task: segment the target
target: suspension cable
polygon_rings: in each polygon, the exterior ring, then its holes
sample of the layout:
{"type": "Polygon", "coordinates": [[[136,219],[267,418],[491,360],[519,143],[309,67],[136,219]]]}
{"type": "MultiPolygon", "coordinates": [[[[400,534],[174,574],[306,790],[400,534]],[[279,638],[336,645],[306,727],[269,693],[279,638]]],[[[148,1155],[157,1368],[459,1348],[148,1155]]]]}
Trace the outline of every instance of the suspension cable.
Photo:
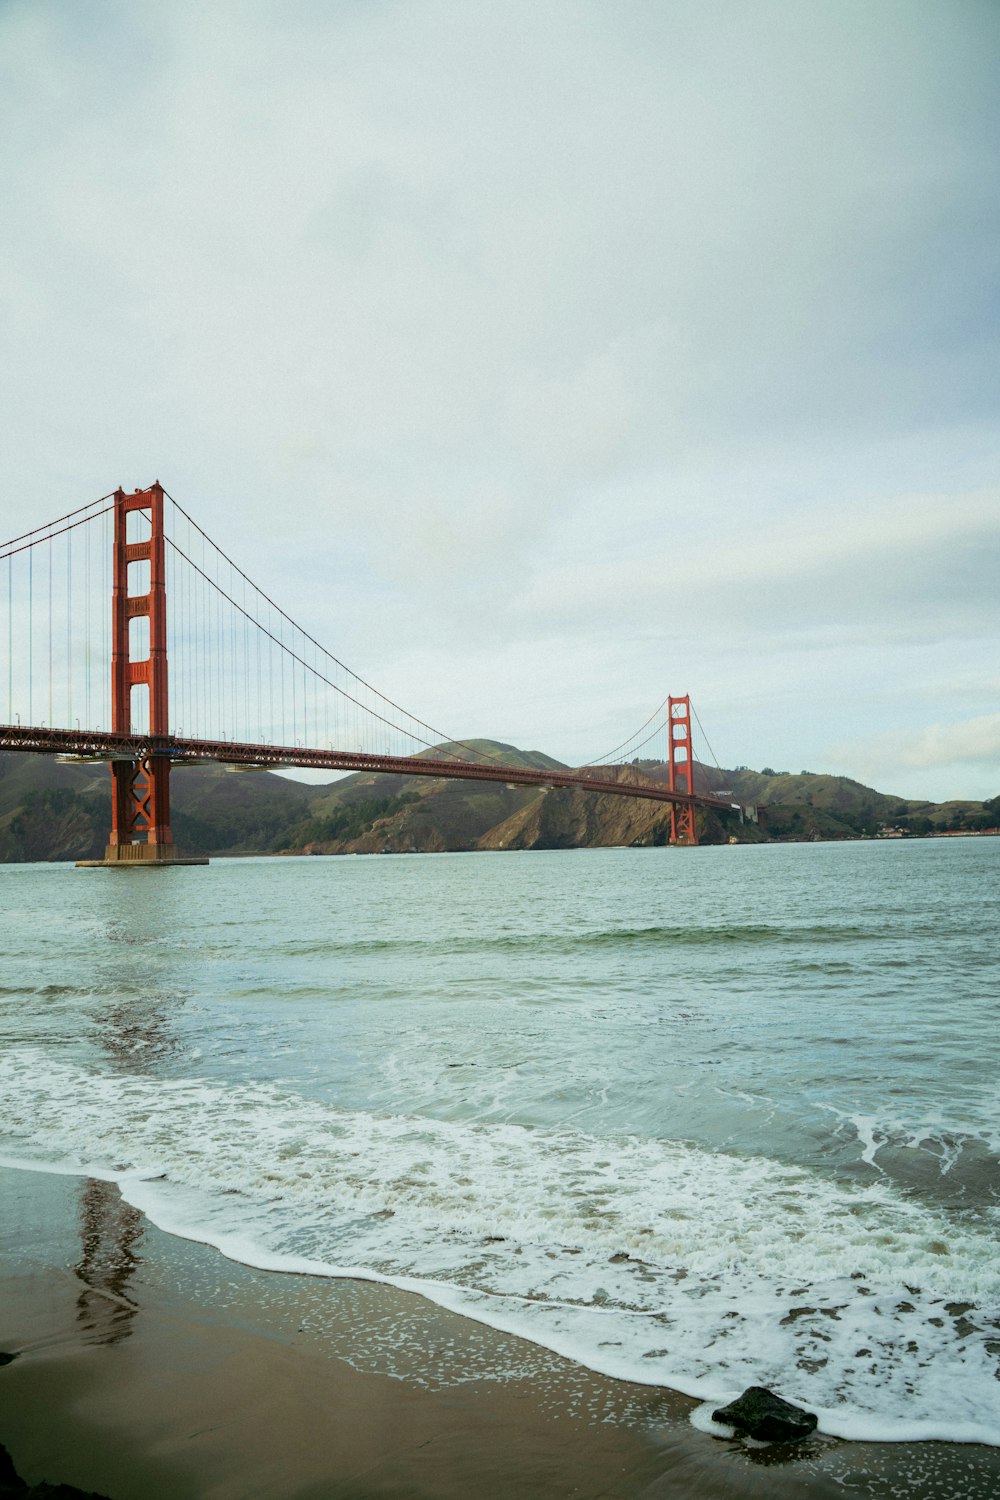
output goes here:
{"type": "MultiPolygon", "coordinates": [[[[655,739],[662,726],[658,724],[654,730],[648,735],[646,739],[636,744],[631,746],[631,750],[638,751],[655,739]]],[[[641,733],[641,729],[635,733],[637,734],[641,733]]]]}
{"type": "MultiPolygon", "coordinates": [[[[270,631],[267,627],[243,610],[239,603],[184,553],[169,537],[165,539],[168,545],[196,571],[216,592],[220,599],[225,599],[240,615],[245,615],[256,628],[266,636],[283,651],[292,662],[302,665],[304,669],[310,670],[327,686],[331,688],[359,708],[386,724],[391,728],[399,730],[405,734],[430,748],[432,747],[431,742],[422,740],[420,736],[413,734],[379,714],[375,710],[367,709],[359,700],[314,668],[308,668],[308,664],[304,660],[291,646],[287,645],[270,631]]],[[[223,628],[220,614],[217,618],[217,628],[221,642],[223,628]]],[[[293,692],[295,692],[295,679],[293,671],[292,682],[293,692]]],[[[399,710],[406,717],[410,717],[404,709],[399,710]]],[[[399,706],[391,703],[392,708],[399,706]]],[[[388,703],[391,701],[385,698],[384,701],[388,703]]],[[[422,723],[418,720],[413,721],[417,723],[422,723]]],[[[301,631],[299,633],[304,635],[306,633],[301,631]]],[[[432,733],[439,732],[432,729],[432,733]]],[[[430,727],[421,724],[421,727],[430,727]]],[[[283,614],[279,608],[278,613],[283,614]]],[[[286,620],[290,617],[284,616],[286,620]]],[[[294,624],[289,619],[289,623],[294,624]]]]}
{"type": "Polygon", "coordinates": [[[721,771],[722,769],[717,757],[693,705],[690,705],[692,714],[698,726],[699,730],[712,757],[716,768],[721,771]]]}
{"type": "MultiPolygon", "coordinates": [[[[607,753],[584,763],[585,767],[609,763],[619,752],[628,748],[634,749],[642,747],[633,745],[633,741],[656,719],[669,704],[669,695],[658,706],[645,722],[630,736],[623,742],[607,753]]],[[[641,744],[646,744],[654,737],[660,726],[641,744]]]]}
{"type": "MultiPolygon", "coordinates": [[[[503,763],[501,757],[479,749],[466,743],[452,739],[444,732],[421,720],[362,678],[294,621],[270,596],[250,579],[243,571],[193,519],[173,496],[164,491],[167,497],[185,519],[236,573],[247,582],[256,593],[290,625],[292,629],[317,648],[322,654],[356,681],[360,686],[371,692],[391,708],[402,714],[413,723],[426,730],[432,735],[456,745],[483,759],[503,763]]],[[[377,714],[372,710],[367,710],[364,705],[319,673],[317,669],[313,669],[322,681],[347,697],[364,711],[373,713],[375,717],[406,734],[408,731],[377,714]]],[[[424,741],[421,736],[415,734],[410,737],[432,748],[434,741],[424,741]]],[[[192,566],[196,566],[175,544],[170,542],[192,566]]],[[[225,595],[234,606],[239,609],[234,600],[225,595]]],[[[452,758],[460,761],[461,757],[452,754],[452,758]]],[[[290,648],[282,646],[287,652],[290,648]]],[[[301,662],[301,657],[294,658],[301,662]]],[[[277,640],[272,634],[271,639],[277,640]]]]}
{"type": "MultiPolygon", "coordinates": [[[[442,740],[466,750],[473,756],[503,764],[502,758],[463,742],[452,739],[444,732],[421,720],[360,677],[304,630],[240,569],[187,514],[180,505],[169,496],[178,509],[217,553],[297,634],[316,647],[324,657],[339,667],[361,687],[419,727],[442,740]]],[[[169,546],[237,611],[244,615],[291,659],[358,708],[392,729],[398,731],[428,748],[435,748],[435,743],[378,713],[314,667],[246,610],[169,537],[164,537],[169,546]]],[[[297,722],[298,688],[293,667],[291,687],[294,714],[297,722]]],[[[442,746],[443,754],[462,764],[462,757],[442,746]]]]}
{"type": "Polygon", "coordinates": [[[38,545],[50,541],[55,537],[87,523],[111,512],[114,505],[105,508],[59,529],[50,531],[45,528],[37,528],[35,532],[25,533],[26,537],[34,537],[35,541],[25,541],[22,536],[0,546],[0,561],[31,549],[38,545]],[[23,542],[21,546],[14,545],[18,541],[23,542]]]}
{"type": "MultiPolygon", "coordinates": [[[[43,532],[48,532],[62,522],[80,514],[85,510],[89,510],[105,501],[113,498],[114,491],[73,510],[45,525],[37,527],[0,545],[0,552],[16,543],[38,535],[43,532]]],[[[89,517],[85,519],[93,519],[89,517]]]]}
{"type": "MultiPolygon", "coordinates": [[[[202,560],[205,564],[205,543],[241,581],[242,605],[169,537],[164,538],[171,548],[219,597],[219,610],[223,599],[243,618],[244,657],[241,683],[234,674],[230,687],[236,704],[242,686],[248,733],[251,708],[251,667],[247,638],[248,625],[256,627],[257,707],[258,719],[262,714],[260,640],[265,636],[291,666],[291,688],[295,726],[299,716],[297,666],[303,671],[301,712],[305,723],[309,717],[308,683],[322,683],[363,715],[369,715],[390,730],[431,749],[436,743],[385,716],[333,680],[284,640],[286,624],[291,629],[293,642],[297,635],[356,684],[358,694],[371,696],[402,716],[409,724],[456,748],[440,748],[445,757],[462,764],[462,749],[477,760],[504,763],[502,756],[465,742],[451,739],[442,731],[420,719],[368,683],[301,627],[224,552],[168,491],[163,493],[202,540],[202,560]],[[247,608],[247,587],[280,618],[280,636],[266,626],[247,608]]],[[[0,544],[0,561],[8,561],[8,625],[12,618],[11,559],[18,554],[29,551],[28,687],[30,699],[33,655],[32,582],[31,554],[36,547],[67,533],[67,568],[72,571],[72,530],[109,515],[114,508],[112,491],[53,520],[0,544]]],[[[658,721],[670,702],[666,697],[632,735],[608,752],[585,762],[581,770],[608,763],[624,751],[636,752],[648,744],[663,727],[658,721]],[[657,725],[644,739],[638,739],[649,726],[657,725]]],[[[85,649],[87,682],[85,716],[90,717],[90,611],[87,607],[85,649]]],[[[72,654],[71,571],[67,579],[67,651],[72,654]]],[[[694,707],[690,710],[717,769],[722,768],[694,707]]],[[[52,641],[48,640],[49,716],[51,720],[53,684],[52,641]]],[[[270,717],[273,725],[274,668],[270,661],[267,674],[270,717]]],[[[8,700],[13,696],[13,656],[8,668],[8,700]]],[[[90,583],[89,531],[84,574],[90,583]]],[[[52,554],[50,548],[47,589],[52,594],[52,554]]],[[[213,623],[222,639],[223,623],[219,613],[213,623]]],[[[328,699],[324,699],[324,716],[328,733],[328,699]]],[[[232,654],[235,667],[237,637],[234,633],[232,654]]],[[[50,607],[49,632],[51,637],[52,623],[50,607]]],[[[285,695],[282,670],[282,700],[285,695]]]]}

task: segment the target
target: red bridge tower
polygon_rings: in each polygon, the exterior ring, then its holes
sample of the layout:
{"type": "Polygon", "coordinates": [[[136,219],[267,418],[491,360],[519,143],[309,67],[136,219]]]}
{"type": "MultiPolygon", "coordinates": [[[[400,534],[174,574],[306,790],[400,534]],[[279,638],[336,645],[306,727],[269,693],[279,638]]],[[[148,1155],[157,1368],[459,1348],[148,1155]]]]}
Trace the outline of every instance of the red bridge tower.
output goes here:
{"type": "Polygon", "coordinates": [[[171,761],[168,754],[156,753],[154,741],[169,736],[164,523],[164,490],[158,481],[149,489],[127,494],[119,488],[114,495],[111,697],[113,733],[138,739],[136,757],[112,760],[112,828],[103,861],[85,862],[106,865],[169,863],[209,863],[201,858],[179,860],[171,833],[169,787],[171,761]],[[148,729],[133,732],[133,688],[143,685],[148,691],[148,729]],[[146,632],[133,632],[132,621],[148,621],[148,654],[141,654],[146,632]],[[129,517],[138,517],[130,528],[129,517]]]}
{"type": "MultiPolygon", "coordinates": [[[[692,744],[690,700],[688,694],[678,698],[668,697],[669,759],[669,789],[694,796],[694,761],[692,744]]],[[[688,803],[671,803],[671,844],[696,845],[698,841],[695,805],[688,803]]]]}

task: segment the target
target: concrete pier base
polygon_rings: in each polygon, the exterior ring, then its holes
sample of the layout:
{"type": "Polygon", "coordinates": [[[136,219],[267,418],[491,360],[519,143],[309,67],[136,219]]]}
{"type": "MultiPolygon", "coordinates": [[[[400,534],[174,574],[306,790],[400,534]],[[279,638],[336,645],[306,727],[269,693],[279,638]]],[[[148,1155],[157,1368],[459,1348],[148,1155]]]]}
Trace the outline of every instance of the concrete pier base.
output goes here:
{"type": "Polygon", "coordinates": [[[183,866],[209,865],[208,856],[185,856],[177,852],[173,845],[155,845],[144,842],[130,844],[106,845],[104,859],[76,861],[76,868],[143,869],[183,866]]]}

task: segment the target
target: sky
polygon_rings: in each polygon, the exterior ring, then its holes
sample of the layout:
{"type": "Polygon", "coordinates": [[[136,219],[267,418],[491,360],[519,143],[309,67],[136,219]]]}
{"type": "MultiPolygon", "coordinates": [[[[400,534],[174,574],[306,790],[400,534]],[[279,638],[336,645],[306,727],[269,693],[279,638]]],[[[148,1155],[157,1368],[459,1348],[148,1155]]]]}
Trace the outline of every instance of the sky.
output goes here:
{"type": "Polygon", "coordinates": [[[115,488],[161,482],[310,633],[390,697],[455,737],[488,736],[579,764],[628,736],[668,693],[689,693],[721,765],[836,772],[909,798],[991,797],[1000,793],[1000,295],[1000,4],[986,0],[427,0],[0,1],[0,378],[5,419],[0,455],[0,533],[10,536],[115,488]]]}

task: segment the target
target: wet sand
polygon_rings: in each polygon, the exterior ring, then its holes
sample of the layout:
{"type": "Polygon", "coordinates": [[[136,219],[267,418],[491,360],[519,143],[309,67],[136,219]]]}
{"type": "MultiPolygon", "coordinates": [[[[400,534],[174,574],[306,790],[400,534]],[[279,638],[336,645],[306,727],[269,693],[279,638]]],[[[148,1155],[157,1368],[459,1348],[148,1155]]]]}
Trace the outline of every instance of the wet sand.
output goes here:
{"type": "Polygon", "coordinates": [[[690,1426],[691,1402],[670,1392],[603,1379],[555,1356],[384,1287],[257,1272],[154,1229],[106,1183],[0,1169],[0,1349],[18,1357],[0,1369],[0,1433],[23,1480],[67,1483],[120,1500],[490,1500],[575,1496],[585,1500],[752,1497],[894,1496],[894,1500],[986,1499],[1000,1493],[1000,1451],[944,1444],[849,1444],[818,1436],[789,1450],[718,1441],[690,1426]]]}

